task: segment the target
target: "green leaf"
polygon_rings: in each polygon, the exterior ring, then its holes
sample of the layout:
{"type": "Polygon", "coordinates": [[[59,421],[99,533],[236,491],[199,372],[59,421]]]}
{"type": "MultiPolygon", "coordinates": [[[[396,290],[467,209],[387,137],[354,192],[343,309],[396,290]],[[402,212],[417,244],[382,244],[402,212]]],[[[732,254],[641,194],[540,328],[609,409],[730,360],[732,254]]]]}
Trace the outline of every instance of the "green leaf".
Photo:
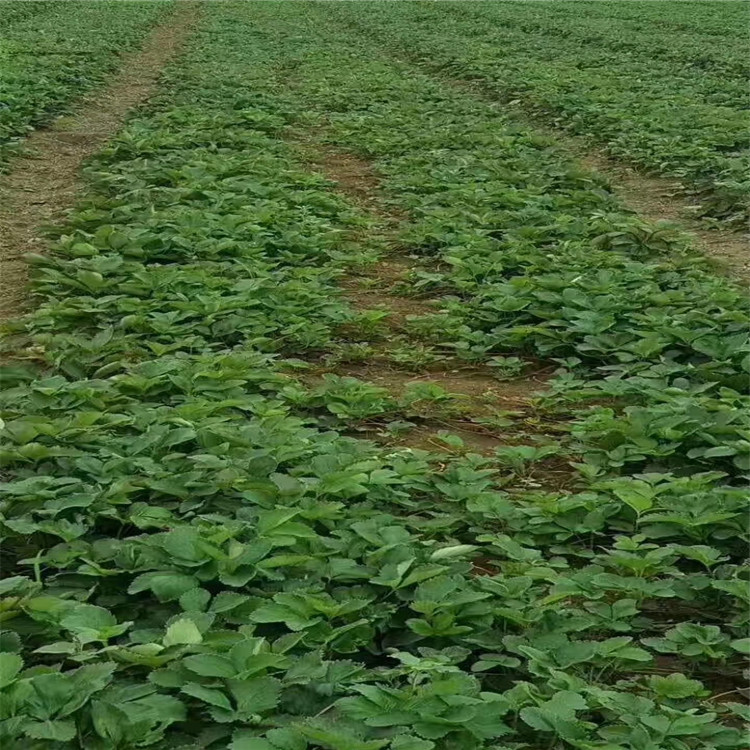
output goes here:
{"type": "Polygon", "coordinates": [[[23,666],[23,660],[19,655],[5,652],[0,652],[0,689],[12,683],[22,668],[23,666]]]}
{"type": "Polygon", "coordinates": [[[655,693],[661,697],[672,699],[681,699],[697,695],[704,691],[702,683],[696,680],[688,679],[683,673],[674,673],[667,676],[651,676],[648,681],[650,686],[655,693]]]}
{"type": "Polygon", "coordinates": [[[19,634],[13,631],[5,630],[7,631],[0,631],[0,652],[19,653],[22,648],[22,643],[19,634]]]}
{"type": "Polygon", "coordinates": [[[647,483],[639,480],[623,480],[617,480],[617,484],[613,488],[614,494],[621,500],[635,510],[638,515],[649,509],[653,506],[655,494],[653,487],[647,483]]]}
{"type": "Polygon", "coordinates": [[[418,738],[413,735],[399,735],[393,739],[390,746],[391,750],[434,750],[435,745],[432,741],[418,738]]]}
{"type": "Polygon", "coordinates": [[[167,629],[162,642],[165,647],[169,647],[175,645],[194,645],[202,642],[203,638],[195,623],[189,619],[180,619],[170,625],[167,629]]]}
{"type": "Polygon", "coordinates": [[[388,744],[388,740],[373,740],[369,741],[363,740],[352,731],[343,726],[324,726],[319,723],[315,724],[295,724],[296,729],[306,738],[326,750],[379,750],[388,744]]]}
{"type": "Polygon", "coordinates": [[[187,683],[180,688],[181,692],[201,700],[204,702],[227,711],[232,711],[232,706],[226,695],[218,689],[212,689],[196,683],[187,683]]]}
{"type": "Polygon", "coordinates": [[[50,719],[54,717],[67,714],[71,706],[73,711],[79,704],[86,701],[86,695],[75,695],[74,686],[68,676],[59,672],[52,672],[35,675],[33,679],[33,692],[28,699],[31,714],[40,719],[50,719]]]}
{"type": "Polygon", "coordinates": [[[186,593],[197,587],[197,580],[192,576],[170,571],[151,572],[140,575],[132,582],[128,589],[128,594],[136,594],[150,589],[158,599],[163,602],[176,600],[186,593]]]}
{"type": "Polygon", "coordinates": [[[750,723],[750,706],[746,704],[742,704],[733,702],[728,703],[722,704],[734,714],[740,717],[745,723],[750,723]]]}
{"type": "Polygon", "coordinates": [[[205,610],[211,598],[210,593],[204,589],[200,588],[192,588],[179,597],[180,606],[186,611],[201,611],[205,610]]]}
{"type": "Polygon", "coordinates": [[[218,654],[208,654],[203,654],[193,655],[185,657],[182,662],[186,668],[193,672],[202,676],[211,677],[219,677],[230,678],[235,676],[237,671],[230,659],[218,654]]]}
{"type": "Polygon", "coordinates": [[[81,269],[77,272],[76,276],[85,286],[94,291],[100,289],[104,284],[103,276],[99,273],[81,269]]]}
{"type": "Polygon", "coordinates": [[[249,596],[233,592],[226,591],[218,593],[213,599],[209,607],[209,611],[219,613],[229,611],[248,601],[249,596]]]}
{"type": "Polygon", "coordinates": [[[306,750],[308,746],[307,743],[296,730],[289,728],[270,729],[265,736],[272,742],[274,750],[306,750]]]}
{"type": "Polygon", "coordinates": [[[70,631],[79,642],[86,643],[97,640],[105,641],[126,631],[131,623],[118,624],[116,618],[107,610],[101,607],[87,604],[80,604],[62,618],[60,622],[61,626],[70,631]]]}
{"type": "Polygon", "coordinates": [[[278,747],[272,744],[269,740],[250,735],[249,730],[238,730],[232,736],[232,740],[227,750],[278,750],[278,747]]]}
{"type": "Polygon", "coordinates": [[[319,621],[319,617],[312,617],[303,615],[287,606],[283,604],[275,603],[269,603],[258,608],[251,614],[250,618],[253,622],[262,623],[269,623],[282,622],[291,630],[301,630],[309,627],[319,621]]]}
{"type": "Polygon", "coordinates": [[[48,720],[46,721],[32,721],[24,724],[24,731],[27,736],[36,739],[61,742],[70,741],[75,738],[77,733],[74,721],[58,720],[48,720]]]}
{"type": "Polygon", "coordinates": [[[430,560],[434,562],[461,557],[462,557],[476,550],[478,546],[474,545],[463,544],[440,548],[430,555],[430,560]]]}
{"type": "Polygon", "coordinates": [[[535,707],[524,707],[520,712],[521,719],[529,726],[540,731],[555,733],[566,739],[572,740],[579,739],[583,736],[583,723],[576,720],[575,712],[588,708],[585,700],[580,694],[567,690],[561,690],[552,699],[535,707]]]}
{"type": "Polygon", "coordinates": [[[228,680],[227,685],[237,703],[237,711],[246,714],[259,714],[274,708],[278,703],[281,690],[281,682],[275,678],[267,677],[260,677],[248,680],[228,680]]]}

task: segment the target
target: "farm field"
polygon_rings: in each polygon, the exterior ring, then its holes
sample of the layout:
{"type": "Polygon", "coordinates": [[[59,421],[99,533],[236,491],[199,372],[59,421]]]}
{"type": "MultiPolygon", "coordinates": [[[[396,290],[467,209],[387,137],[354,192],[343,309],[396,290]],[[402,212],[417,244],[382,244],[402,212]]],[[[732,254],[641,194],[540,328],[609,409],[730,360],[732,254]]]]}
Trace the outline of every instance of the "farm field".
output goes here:
{"type": "Polygon", "coordinates": [[[744,226],[748,218],[748,134],[750,122],[747,82],[750,71],[744,44],[738,39],[746,33],[749,12],[745,2],[611,2],[409,2],[397,3],[361,2],[331,7],[331,18],[349,21],[430,70],[477,83],[502,100],[605,147],[608,153],[653,172],[678,177],[688,192],[694,193],[699,214],[744,226]]]}
{"type": "MultiPolygon", "coordinates": [[[[4,324],[0,509],[0,743],[4,750],[173,748],[197,750],[741,750],[747,748],[748,530],[750,307],[741,285],[712,266],[677,228],[652,224],[623,206],[606,182],[488,92],[457,85],[431,46],[455,22],[456,37],[482,14],[552,23],[543,9],[565,16],[564,4],[471,3],[462,17],[444,3],[229,2],[196,2],[192,35],[164,70],[158,89],[84,168],[85,189],[43,253],[32,254],[34,312],[4,324]]],[[[666,19],[679,33],[731,34],[703,3],[684,2],[666,19]]],[[[599,16],[633,24],[666,3],[596,3],[599,16]]],[[[158,3],[149,23],[169,24],[170,4],[158,3]]],[[[593,10],[574,33],[593,33],[593,10]]],[[[672,60],[654,41],[654,60],[672,60]]],[[[131,5],[102,3],[102,14],[131,5]]],[[[728,42],[716,63],[733,59],[728,42]]]]}
{"type": "Polygon", "coordinates": [[[104,76],[117,65],[121,54],[142,42],[146,33],[168,8],[168,4],[156,2],[121,2],[117,0],[77,0],[71,3],[60,0],[3,0],[0,4],[0,172],[6,167],[9,156],[16,150],[20,139],[33,128],[60,113],[73,98],[102,81],[104,76]]]}

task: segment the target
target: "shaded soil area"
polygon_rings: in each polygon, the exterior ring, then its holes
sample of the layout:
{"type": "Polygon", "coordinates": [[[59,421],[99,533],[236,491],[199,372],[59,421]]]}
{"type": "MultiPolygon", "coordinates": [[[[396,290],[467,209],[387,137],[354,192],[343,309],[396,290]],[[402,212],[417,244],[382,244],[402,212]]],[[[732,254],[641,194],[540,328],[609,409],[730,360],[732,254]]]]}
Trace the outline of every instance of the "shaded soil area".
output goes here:
{"type": "Polygon", "coordinates": [[[83,163],[100,149],[121,127],[129,112],[149,99],[157,87],[162,70],[184,42],[197,18],[197,3],[180,2],[166,21],[152,30],[142,48],[123,57],[119,70],[105,87],[90,92],[78,102],[75,114],[62,117],[48,127],[33,132],[23,143],[25,154],[14,161],[10,172],[0,179],[0,321],[20,315],[29,309],[28,269],[23,257],[24,253],[44,251],[46,244],[43,233],[44,227],[60,219],[73,204],[81,187],[80,170],[83,163]]]}

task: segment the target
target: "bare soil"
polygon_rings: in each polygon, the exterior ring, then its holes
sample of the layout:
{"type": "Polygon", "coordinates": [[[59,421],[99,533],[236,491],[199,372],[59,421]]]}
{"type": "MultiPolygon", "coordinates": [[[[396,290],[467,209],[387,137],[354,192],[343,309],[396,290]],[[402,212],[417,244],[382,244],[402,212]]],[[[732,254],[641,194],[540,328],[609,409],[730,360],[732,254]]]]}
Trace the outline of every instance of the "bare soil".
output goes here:
{"type": "Polygon", "coordinates": [[[428,421],[416,427],[403,437],[387,440],[389,445],[394,445],[432,452],[445,452],[448,445],[439,438],[441,432],[460,438],[468,452],[489,455],[506,443],[503,436],[494,433],[489,430],[485,430],[470,422],[459,422],[455,420],[444,421],[428,421]]]}
{"type": "Polygon", "coordinates": [[[544,372],[527,377],[506,381],[501,381],[491,376],[486,368],[465,366],[446,369],[446,362],[440,362],[423,374],[416,374],[405,372],[376,361],[366,364],[336,365],[336,374],[355,377],[385,388],[395,395],[401,394],[409,385],[419,383],[437,383],[449,393],[463,396],[472,401],[492,405],[506,409],[528,404],[534,393],[542,391],[545,378],[544,372]]]}
{"type": "Polygon", "coordinates": [[[287,134],[288,141],[297,149],[300,156],[314,169],[336,184],[339,190],[347,195],[350,201],[379,219],[385,225],[392,227],[407,219],[406,215],[395,207],[388,205],[380,191],[381,178],[373,167],[371,163],[349,152],[342,151],[325,143],[325,131],[320,128],[310,128],[304,131],[293,128],[287,134]]]}
{"type": "Polygon", "coordinates": [[[180,2],[167,20],[152,30],[141,49],[123,57],[119,70],[105,87],[92,91],[78,101],[74,114],[60,118],[51,125],[33,132],[24,142],[24,155],[16,158],[9,173],[0,178],[0,321],[19,316],[29,309],[31,303],[28,291],[28,268],[22,256],[28,252],[42,253],[47,245],[43,232],[44,227],[61,219],[73,205],[81,188],[80,170],[83,163],[100,149],[120,128],[131,110],[149,99],[156,89],[163,69],[185,41],[197,17],[197,6],[191,2],[180,2]]]}
{"type": "Polygon", "coordinates": [[[344,192],[356,203],[362,204],[371,208],[380,204],[374,191],[378,183],[378,179],[375,175],[370,164],[352,154],[336,151],[321,145],[314,153],[314,164],[329,177],[332,181],[336,182],[339,189],[344,192]]]}

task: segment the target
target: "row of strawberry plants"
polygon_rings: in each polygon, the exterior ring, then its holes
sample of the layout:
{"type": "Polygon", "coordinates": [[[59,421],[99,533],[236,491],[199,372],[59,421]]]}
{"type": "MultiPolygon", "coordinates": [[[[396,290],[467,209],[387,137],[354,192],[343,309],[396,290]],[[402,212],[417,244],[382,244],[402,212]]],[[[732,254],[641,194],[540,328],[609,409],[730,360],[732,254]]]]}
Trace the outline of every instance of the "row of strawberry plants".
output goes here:
{"type": "MultiPolygon", "coordinates": [[[[742,390],[748,369],[747,302],[742,290],[708,271],[707,267],[670,228],[648,224],[622,209],[603,183],[568,161],[548,140],[503,119],[502,108],[392,60],[371,41],[365,47],[373,71],[361,86],[356,83],[361,67],[338,73],[335,84],[331,83],[332,48],[342,57],[353,57],[363,49],[364,33],[341,26],[333,40],[317,35],[300,54],[315,75],[302,75],[300,57],[289,57],[283,65],[295,71],[300,107],[327,118],[335,142],[375,159],[393,197],[416,218],[403,235],[409,246],[445,260],[444,272],[431,275],[429,285],[451,295],[435,327],[437,335],[453,339],[453,347],[469,359],[513,348],[547,358],[573,357],[622,381],[635,376],[665,391],[674,386],[697,387],[715,397],[727,389],[742,390]]],[[[309,20],[311,34],[319,16],[332,25],[343,18],[339,6],[322,6],[309,20]]]]}
{"type": "MultiPolygon", "coordinates": [[[[298,419],[275,393],[287,383],[274,369],[270,354],[321,346],[346,313],[331,284],[346,253],[340,234],[358,220],[343,203],[322,189],[322,180],[297,169],[273,134],[285,123],[280,104],[255,90],[263,70],[219,21],[197,36],[190,54],[171,71],[171,86],[149,114],[135,120],[90,169],[92,188],[51,257],[40,258],[35,288],[43,303],[28,324],[34,342],[57,367],[36,377],[21,366],[6,369],[5,418],[3,462],[16,479],[4,488],[4,550],[18,574],[3,580],[2,689],[0,734],[4,747],[130,748],[140,746],[226,746],[235,728],[252,724],[280,700],[279,669],[290,670],[297,639],[254,633],[249,614],[288,581],[338,576],[355,586],[366,570],[333,550],[363,537],[338,540],[324,530],[347,513],[342,529],[369,516],[362,508],[347,511],[342,501],[358,496],[373,470],[372,449],[298,419]],[[227,663],[219,690],[211,662],[227,663]]],[[[328,659],[337,646],[370,639],[371,627],[346,626],[368,601],[336,591],[305,595],[319,644],[295,649],[306,658],[284,684],[290,706],[326,700],[313,689],[328,673],[332,684],[357,681],[363,669],[328,659]]],[[[388,472],[374,481],[388,488],[388,472]]]]}
{"type": "Polygon", "coordinates": [[[20,141],[30,130],[64,110],[74,97],[103,81],[106,74],[116,67],[121,54],[142,42],[149,29],[170,11],[171,3],[100,1],[85,0],[74,3],[10,3],[11,23],[4,29],[0,52],[0,171],[5,166],[9,157],[18,147],[20,141]]]}
{"type": "MultiPolygon", "coordinates": [[[[678,177],[689,190],[700,195],[700,212],[733,224],[742,224],[747,217],[749,187],[745,167],[748,123],[743,50],[740,44],[725,46],[729,59],[738,61],[731,75],[725,67],[701,66],[686,51],[684,59],[662,59],[645,53],[639,42],[635,50],[594,38],[589,41],[566,31],[579,23],[578,15],[560,16],[553,11],[557,4],[520,3],[461,4],[449,3],[400,3],[393,7],[379,3],[361,3],[344,13],[392,47],[415,58],[428,67],[456,77],[480,81],[489,92],[507,102],[511,101],[545,120],[604,145],[610,154],[653,171],[678,177]]],[[[674,35],[667,29],[661,35],[661,48],[675,48],[674,35]]],[[[717,14],[732,8],[732,4],[717,5],[717,14]]],[[[659,3],[668,13],[669,3],[659,3]]],[[[700,38],[690,48],[701,47],[700,38]]]]}
{"type": "MultiPolygon", "coordinates": [[[[672,61],[671,71],[679,67],[700,77],[707,72],[735,79],[745,79],[750,71],[741,51],[741,27],[747,13],[740,3],[727,4],[713,13],[714,26],[706,25],[705,19],[684,29],[681,23],[685,21],[697,4],[678,1],[659,3],[655,12],[646,14],[642,4],[638,16],[617,17],[617,8],[622,4],[615,2],[601,2],[573,5],[566,3],[524,5],[520,3],[508,3],[500,12],[492,4],[476,3],[463,7],[463,12],[476,15],[505,30],[520,30],[531,35],[560,36],[573,40],[585,47],[584,54],[592,54],[604,47],[622,54],[621,61],[632,64],[633,58],[651,62],[672,61]],[[665,46],[664,39],[668,36],[672,44],[665,46]]],[[[704,91],[710,91],[707,82],[718,83],[716,78],[696,80],[704,91]]],[[[713,94],[717,103],[723,93],[721,87],[714,87],[713,94]]],[[[664,69],[656,69],[652,73],[663,75],[664,69]]]]}
{"type": "MultiPolygon", "coordinates": [[[[744,319],[734,290],[683,260],[660,259],[657,240],[586,175],[578,174],[532,134],[500,126],[486,105],[386,60],[363,37],[322,24],[332,9],[316,5],[219,3],[204,7],[204,25],[168,77],[168,89],[91,165],[91,188],[50,257],[35,259],[40,308],[24,325],[28,357],[45,357],[47,368],[7,367],[6,413],[2,523],[11,576],[2,583],[0,738],[6,747],[130,748],[144,746],[246,750],[446,750],[508,747],[741,748],[742,733],[722,715],[744,712],[737,702],[711,708],[711,671],[720,665],[731,677],[743,648],[742,493],[710,466],[731,470],[732,454],[700,456],[673,473],[673,420],[646,439],[635,434],[636,409],[610,418],[645,455],[628,454],[624,471],[606,430],[606,409],[577,424],[580,484],[567,492],[524,490],[494,456],[440,455],[376,445],[344,435],[358,418],[401,408],[370,384],[331,379],[318,388],[297,382],[291,357],[322,352],[369,321],[343,304],[335,285],[344,270],[373,256],[379,245],[370,223],[333,194],[325,181],[300,168],[281,139],[288,124],[326,124],[334,142],[373,157],[394,200],[412,214],[403,242],[443,266],[434,292],[448,295],[441,340],[469,359],[519,349],[565,360],[558,399],[587,390],[633,399],[650,414],[658,413],[657,392],[669,403],[731,405],[735,361],[724,356],[712,371],[694,346],[662,350],[640,353],[644,371],[628,372],[627,328],[637,320],[633,311],[618,315],[610,354],[590,350],[576,313],[532,325],[525,317],[631,294],[636,271],[650,288],[632,310],[662,303],[682,327],[723,342],[744,319]],[[538,290],[532,305],[495,307],[482,296],[507,280],[538,290]],[[481,350],[472,339],[491,314],[514,333],[481,350]],[[477,576],[472,560],[489,557],[497,575],[477,576]],[[688,318],[680,297],[688,284],[696,317],[688,318]],[[604,380],[594,372],[599,365],[626,368],[604,380]],[[707,304],[717,320],[709,332],[702,314],[707,304]],[[559,298],[569,286],[584,297],[559,298]]],[[[414,335],[431,335],[418,320],[414,335]]]]}
{"type": "MultiPolygon", "coordinates": [[[[265,16],[259,8],[253,13],[258,30],[254,43],[276,59],[278,74],[268,85],[293,84],[301,120],[325,121],[330,141],[375,159],[394,201],[417,219],[402,238],[404,245],[445,262],[443,273],[424,273],[438,293],[449,294],[444,315],[415,323],[415,330],[471,360],[515,350],[560,359],[573,370],[583,364],[583,379],[573,372],[559,382],[559,399],[610,396],[636,405],[623,411],[598,408],[574,429],[583,444],[589,478],[601,471],[624,474],[615,483],[622,497],[637,507],[639,490],[646,492],[647,515],[664,513],[657,496],[681,486],[687,473],[709,492],[679,491],[680,534],[708,533],[729,496],[733,521],[739,521],[745,492],[732,486],[748,470],[747,422],[741,410],[748,367],[747,301],[730,283],[712,276],[695,256],[681,254],[680,241],[623,213],[589,176],[578,172],[540,138],[510,126],[499,132],[497,110],[388,60],[364,34],[335,27],[344,12],[337,6],[307,6],[307,25],[270,5],[265,16]],[[598,366],[601,380],[593,381],[585,373],[598,366]]],[[[746,584],[735,568],[739,611],[746,584]]],[[[738,544],[747,534],[741,522],[729,534],[738,544]]]]}
{"type": "Polygon", "coordinates": [[[577,4],[567,3],[556,3],[553,10],[567,15],[574,14],[588,18],[604,17],[616,22],[633,22],[679,33],[688,33],[713,37],[738,39],[744,35],[743,23],[746,15],[743,3],[730,2],[724,7],[717,9],[717,4],[712,0],[668,0],[657,5],[649,0],[629,0],[626,4],[615,0],[583,0],[577,4]]]}
{"type": "Polygon", "coordinates": [[[0,27],[4,27],[51,9],[56,5],[61,4],[52,0],[34,0],[32,3],[27,0],[6,0],[0,8],[0,27]]]}

